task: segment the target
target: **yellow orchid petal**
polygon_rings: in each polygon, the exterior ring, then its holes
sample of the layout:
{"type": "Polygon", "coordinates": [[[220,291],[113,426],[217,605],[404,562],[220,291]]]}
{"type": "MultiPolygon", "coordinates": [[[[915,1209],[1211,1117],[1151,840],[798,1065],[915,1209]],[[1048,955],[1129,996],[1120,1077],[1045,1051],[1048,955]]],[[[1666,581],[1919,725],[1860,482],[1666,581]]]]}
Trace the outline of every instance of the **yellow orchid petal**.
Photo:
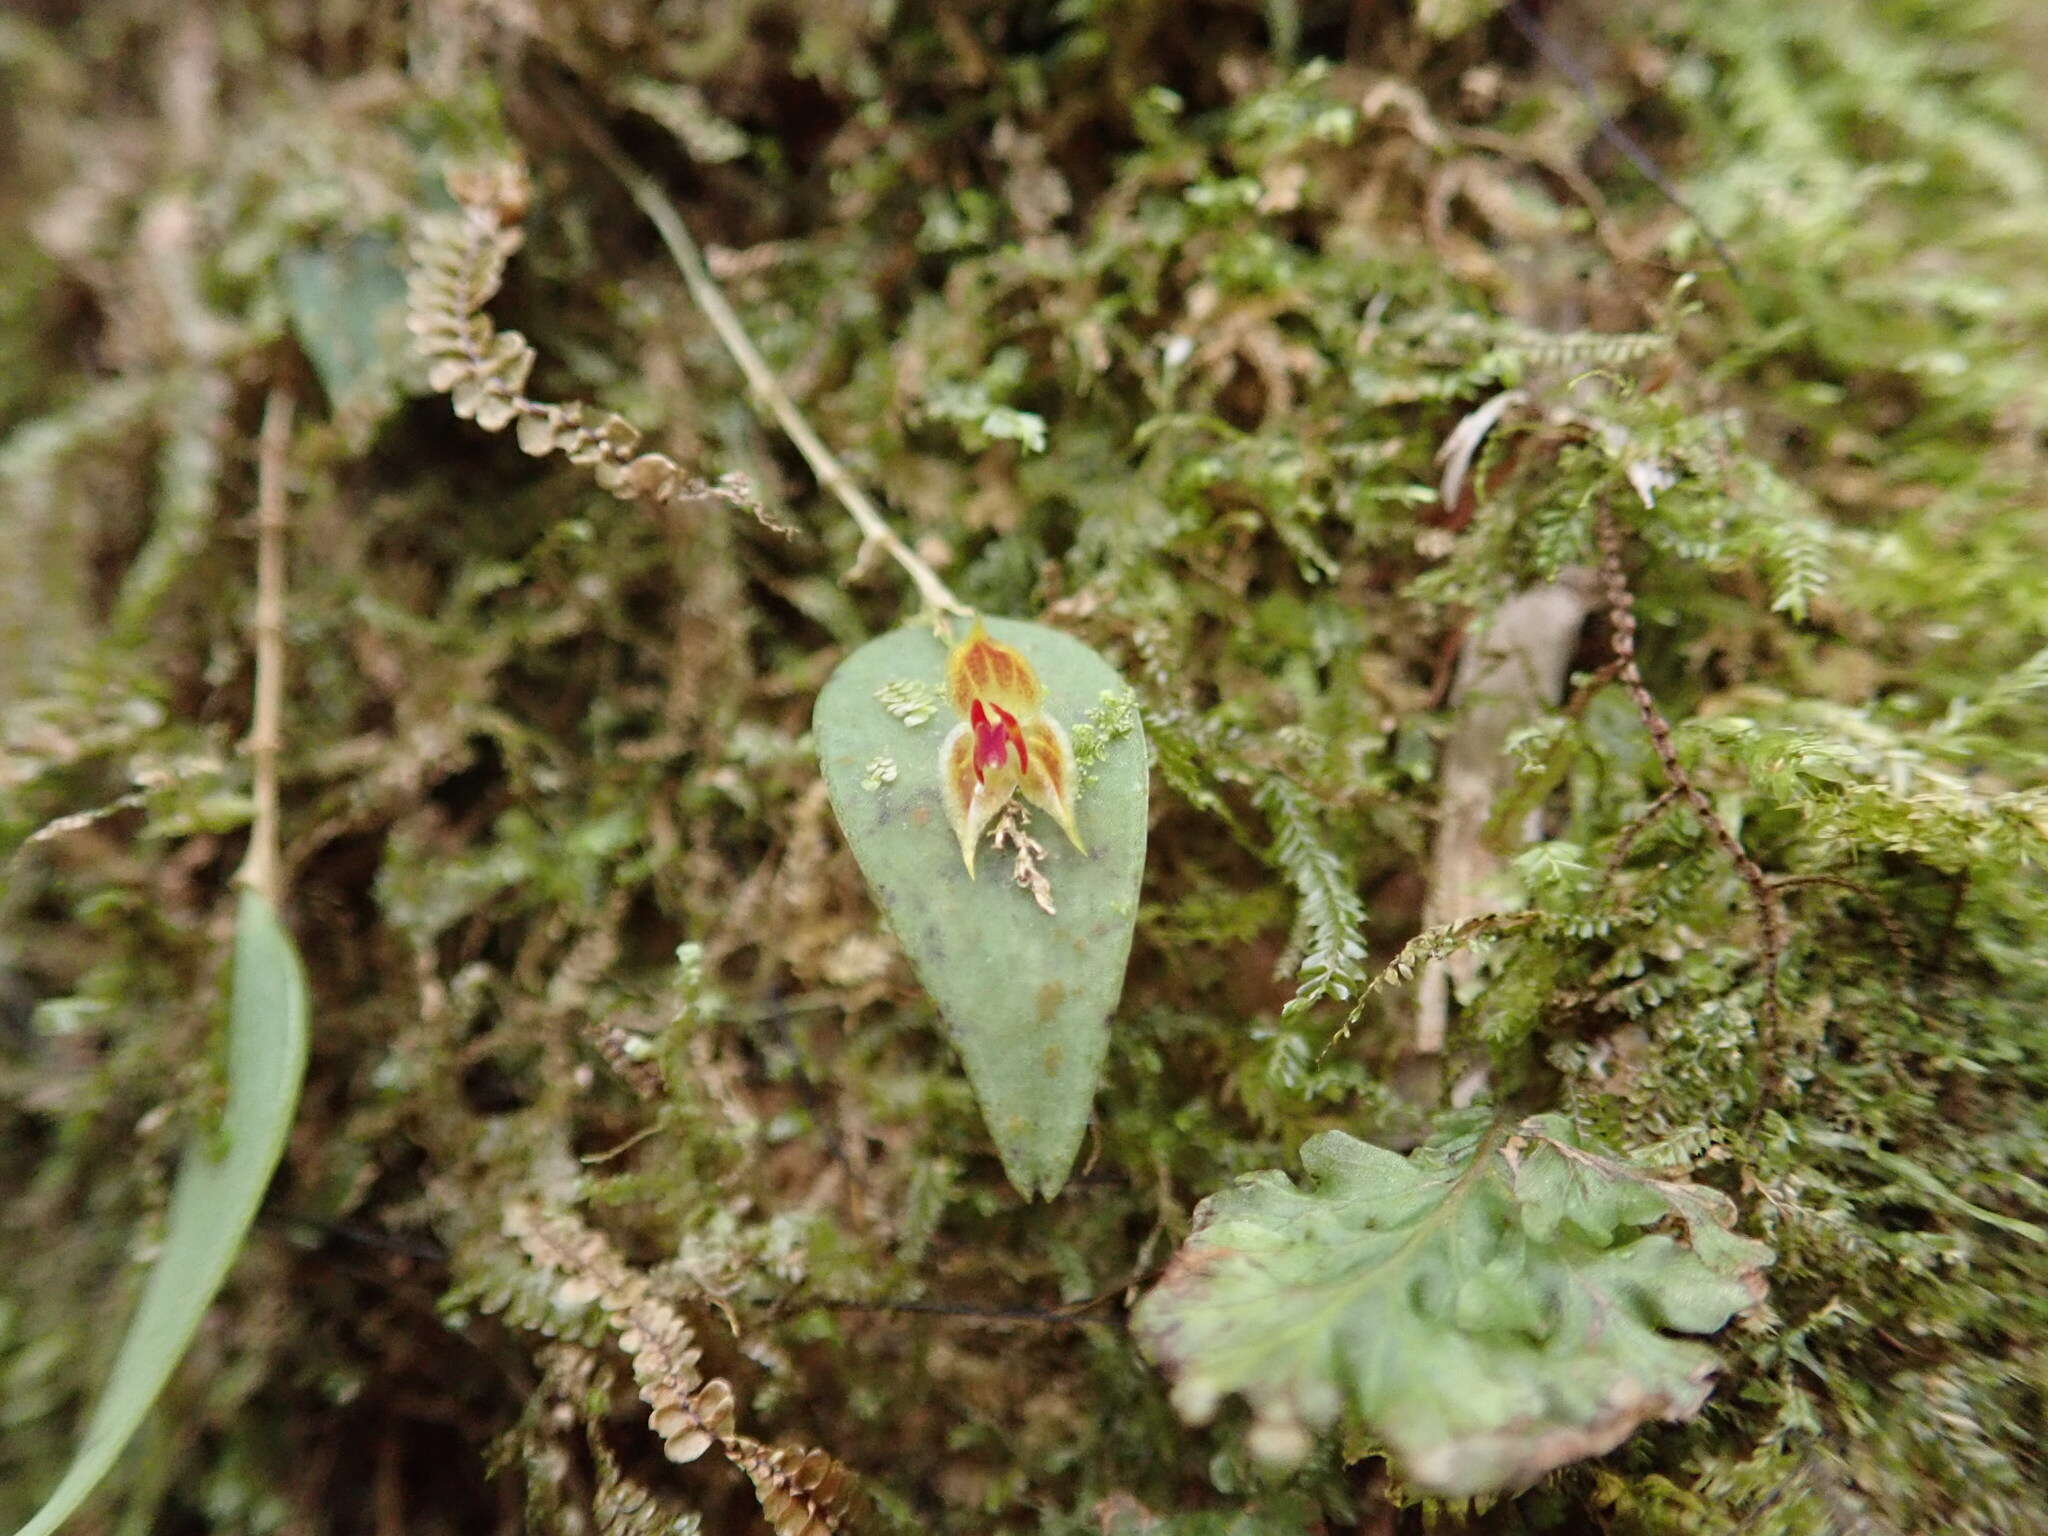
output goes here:
{"type": "Polygon", "coordinates": [[[1078,851],[1085,855],[1087,851],[1076,822],[1072,799],[1077,773],[1072,746],[1066,730],[1049,715],[1042,715],[1022,726],[1026,766],[1021,777],[1021,790],[1027,800],[1051,813],[1078,851]]]}
{"type": "Polygon", "coordinates": [[[1073,806],[1078,775],[1071,743],[1064,727],[1043,709],[1045,687],[1031,663],[1019,651],[992,638],[979,618],[947,657],[947,693],[961,720],[941,746],[941,774],[948,817],[961,843],[963,859],[972,877],[976,846],[983,831],[1019,788],[1028,800],[1051,814],[1079,852],[1086,854],[1073,806]]]}
{"type": "Polygon", "coordinates": [[[1043,705],[1044,687],[1031,663],[1017,650],[994,639],[978,618],[964,639],[953,648],[947,663],[947,693],[957,713],[968,718],[976,701],[1021,721],[1036,715],[1043,705]]]}
{"type": "Polygon", "coordinates": [[[964,721],[949,732],[940,747],[940,777],[947,816],[960,844],[963,861],[971,879],[975,874],[975,855],[982,833],[1015,793],[1019,783],[1019,772],[1008,756],[987,768],[978,767],[976,758],[979,729],[964,721]]]}

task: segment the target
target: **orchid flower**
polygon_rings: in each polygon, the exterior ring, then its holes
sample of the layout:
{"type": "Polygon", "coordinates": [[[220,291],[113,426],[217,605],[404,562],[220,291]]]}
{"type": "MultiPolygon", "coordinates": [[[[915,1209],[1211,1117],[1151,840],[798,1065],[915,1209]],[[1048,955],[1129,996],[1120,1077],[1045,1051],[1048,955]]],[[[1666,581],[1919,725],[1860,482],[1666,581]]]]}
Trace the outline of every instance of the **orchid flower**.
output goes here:
{"type": "Polygon", "coordinates": [[[947,665],[947,693],[961,719],[941,744],[941,777],[947,809],[970,879],[974,874],[976,847],[983,832],[1019,789],[1027,800],[1049,812],[1081,853],[1087,853],[1075,820],[1072,798],[1077,770],[1067,730],[1043,709],[1044,686],[1030,662],[1017,650],[992,638],[978,618],[965,638],[951,650],[947,665]]]}

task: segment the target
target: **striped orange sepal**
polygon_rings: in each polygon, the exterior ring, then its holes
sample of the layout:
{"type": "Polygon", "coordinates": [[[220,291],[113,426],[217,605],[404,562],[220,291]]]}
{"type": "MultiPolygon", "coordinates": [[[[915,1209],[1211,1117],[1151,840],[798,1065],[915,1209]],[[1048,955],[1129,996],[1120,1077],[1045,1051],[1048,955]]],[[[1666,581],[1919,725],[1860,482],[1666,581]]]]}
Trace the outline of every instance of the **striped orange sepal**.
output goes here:
{"type": "Polygon", "coordinates": [[[992,638],[979,620],[950,654],[947,666],[947,695],[962,718],[941,745],[941,778],[948,812],[970,877],[974,875],[975,853],[981,834],[1017,791],[1053,816],[1079,851],[1087,852],[1075,820],[1072,801],[1076,772],[1071,744],[1064,728],[1043,709],[1044,687],[1035,670],[1019,651],[992,638]]]}

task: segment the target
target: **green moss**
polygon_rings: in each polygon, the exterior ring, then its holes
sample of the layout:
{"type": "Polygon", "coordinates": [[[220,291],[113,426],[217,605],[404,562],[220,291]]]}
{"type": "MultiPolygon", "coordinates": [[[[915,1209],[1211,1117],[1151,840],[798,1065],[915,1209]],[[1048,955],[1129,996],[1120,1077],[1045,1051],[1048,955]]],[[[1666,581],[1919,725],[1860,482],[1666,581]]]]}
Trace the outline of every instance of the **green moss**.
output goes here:
{"type": "MultiPolygon", "coordinates": [[[[827,1447],[909,1526],[967,1531],[1349,1527],[1397,1517],[1447,1530],[2037,1530],[2048,1133],[2048,780],[2048,461],[2048,199],[2039,23],[2021,3],[1637,4],[1557,34],[1740,269],[1610,146],[1592,109],[1494,6],[982,8],[732,6],[707,19],[593,0],[473,47],[346,6],[318,27],[255,10],[0,23],[1,110],[32,150],[0,171],[0,545],[0,1188],[0,1381],[0,1527],[54,1480],[184,1132],[206,1112],[217,942],[243,834],[253,430],[271,382],[298,388],[284,830],[319,1033],[287,1169],[156,1438],[125,1475],[134,1524],[359,1525],[358,1491],[322,1471],[385,1454],[410,1527],[466,1531],[503,1517],[477,1443],[538,1529],[582,1529],[605,1476],[737,1530],[752,1496],[714,1464],[664,1470],[601,1331],[558,1309],[498,1220],[508,1201],[572,1204],[698,1316],[752,1434],[827,1447]],[[1405,1152],[1472,1094],[1723,1189],[1776,1254],[1767,1315],[1714,1340],[1725,1365],[1707,1409],[1479,1510],[1418,1505],[1344,1425],[1281,1487],[1244,1456],[1241,1418],[1189,1429],[1116,1319],[1185,1237],[1195,1203],[1333,1129],[1405,1152]],[[1133,956],[1077,1178],[1052,1205],[1015,1202],[970,1095],[832,825],[806,732],[824,677],[913,603],[771,433],[665,257],[532,83],[568,77],[679,200],[753,337],[821,435],[967,602],[1063,628],[1111,659],[1133,690],[1073,723],[1084,760],[1138,711],[1157,771],[1133,956]],[[455,419],[384,330],[377,267],[448,164],[518,139],[536,179],[526,239],[490,312],[537,348],[536,391],[627,413],[681,463],[748,474],[794,540],[695,503],[648,512],[455,419]],[[1600,511],[1619,521],[1642,670],[1680,762],[1778,891],[1783,953],[1766,957],[1754,889],[1691,804],[1676,804],[1595,614],[1561,702],[1511,743],[1493,820],[1496,920],[1453,929],[1427,909],[1460,640],[1514,591],[1594,563],[1600,511]],[[1412,972],[1470,947],[1442,1059],[1415,1055],[1412,972]],[[1509,390],[1450,507],[1439,504],[1445,440],[1509,390]]],[[[904,772],[942,700],[882,689],[904,772]]]]}

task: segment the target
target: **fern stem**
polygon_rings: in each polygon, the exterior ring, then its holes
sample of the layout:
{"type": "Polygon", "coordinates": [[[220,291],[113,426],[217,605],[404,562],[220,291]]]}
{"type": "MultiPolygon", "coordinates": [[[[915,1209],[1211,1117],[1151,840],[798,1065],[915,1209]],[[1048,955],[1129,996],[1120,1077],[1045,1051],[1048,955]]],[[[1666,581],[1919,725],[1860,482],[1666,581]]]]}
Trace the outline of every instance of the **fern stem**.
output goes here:
{"type": "Polygon", "coordinates": [[[1509,0],[1502,10],[1512,25],[1550,65],[1562,74],[1593,116],[1596,131],[1632,165],[1659,194],[1695,226],[1747,303],[1743,273],[1730,248],[1643,148],[1601,105],[1597,83],[1574,55],[1553,37],[1520,0],[1509,0]]]}

